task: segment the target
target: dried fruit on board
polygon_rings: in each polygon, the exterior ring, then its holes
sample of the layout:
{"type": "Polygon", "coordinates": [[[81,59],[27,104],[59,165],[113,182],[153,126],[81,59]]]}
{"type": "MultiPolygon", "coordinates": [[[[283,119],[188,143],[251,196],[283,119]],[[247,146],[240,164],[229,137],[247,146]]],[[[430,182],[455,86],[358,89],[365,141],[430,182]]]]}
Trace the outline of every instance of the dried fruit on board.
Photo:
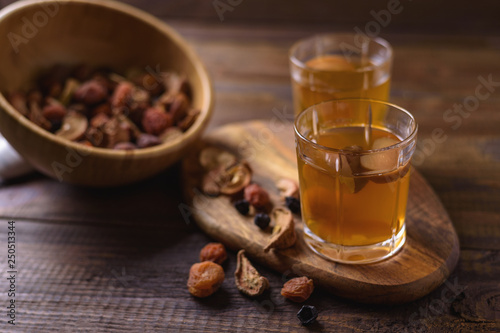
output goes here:
{"type": "Polygon", "coordinates": [[[294,245],[296,241],[296,235],[294,225],[293,217],[291,211],[287,209],[282,207],[278,207],[273,210],[271,214],[272,219],[275,221],[275,228],[276,230],[273,234],[271,239],[264,249],[265,253],[266,252],[273,248],[278,249],[284,249],[290,247],[294,245]]]}
{"type": "Polygon", "coordinates": [[[200,252],[200,260],[201,262],[206,261],[210,261],[214,262],[218,264],[222,264],[227,258],[227,253],[225,248],[223,244],[214,242],[208,244],[204,246],[200,252]]]}
{"type": "Polygon", "coordinates": [[[187,285],[189,291],[192,295],[200,298],[209,296],[213,294],[220,287],[224,280],[225,276],[223,269],[220,265],[210,261],[204,261],[204,262],[193,264],[190,270],[187,285]]]}
{"type": "Polygon", "coordinates": [[[240,250],[237,255],[237,265],[235,273],[235,282],[237,287],[239,291],[251,297],[254,297],[260,295],[269,287],[269,283],[267,279],[259,274],[259,273],[253,266],[245,255],[245,250],[240,250]]]}
{"type": "Polygon", "coordinates": [[[202,188],[205,194],[216,196],[219,194],[232,195],[241,191],[250,183],[252,175],[251,169],[245,161],[231,166],[220,165],[205,174],[202,181],[202,188]]]}
{"type": "Polygon", "coordinates": [[[304,276],[302,277],[293,278],[286,282],[283,287],[281,291],[281,295],[292,301],[297,302],[303,302],[309,298],[312,293],[314,289],[314,285],[313,280],[304,276]]]}
{"type": "Polygon", "coordinates": [[[253,206],[258,208],[262,208],[269,204],[270,200],[269,194],[268,194],[266,190],[261,187],[257,184],[253,183],[245,187],[244,192],[244,198],[253,206]]]}

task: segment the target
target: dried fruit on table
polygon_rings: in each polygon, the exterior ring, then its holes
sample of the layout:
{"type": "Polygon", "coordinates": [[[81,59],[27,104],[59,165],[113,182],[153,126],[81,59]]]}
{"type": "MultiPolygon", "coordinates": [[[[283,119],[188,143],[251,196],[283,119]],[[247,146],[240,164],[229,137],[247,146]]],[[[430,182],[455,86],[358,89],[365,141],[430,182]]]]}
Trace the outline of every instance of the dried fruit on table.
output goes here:
{"type": "Polygon", "coordinates": [[[296,241],[296,235],[294,225],[293,217],[291,212],[287,209],[282,207],[278,207],[273,210],[271,214],[272,219],[275,221],[275,227],[276,231],[274,231],[271,239],[267,245],[264,249],[265,253],[266,252],[273,248],[278,249],[282,249],[290,247],[294,245],[296,241]]]}
{"type": "Polygon", "coordinates": [[[288,196],[286,197],[285,198],[285,202],[286,206],[290,209],[291,212],[296,214],[300,213],[301,208],[300,206],[300,202],[296,197],[288,196]]]}
{"type": "Polygon", "coordinates": [[[240,250],[237,255],[237,265],[235,273],[235,282],[237,287],[239,291],[251,297],[254,297],[260,295],[269,287],[269,283],[267,279],[259,274],[259,272],[255,269],[251,263],[247,258],[244,250],[240,250]]]}
{"type": "Polygon", "coordinates": [[[199,297],[206,297],[212,295],[220,287],[224,280],[225,276],[223,269],[219,264],[214,263],[210,261],[203,261],[205,262],[197,263],[192,265],[189,274],[189,278],[187,284],[188,289],[190,293],[194,296],[199,297]]]}
{"type": "Polygon", "coordinates": [[[299,277],[291,279],[285,283],[281,291],[281,295],[290,300],[296,302],[303,302],[309,298],[312,293],[314,289],[314,285],[313,280],[303,276],[304,277],[299,277]]]}
{"type": "Polygon", "coordinates": [[[257,213],[254,218],[254,224],[258,226],[259,228],[263,230],[267,228],[269,226],[270,222],[270,218],[268,214],[264,213],[257,213]]]}
{"type": "Polygon", "coordinates": [[[318,316],[318,312],[316,308],[314,306],[308,305],[307,305],[302,306],[302,307],[297,314],[297,316],[300,321],[302,325],[306,326],[312,323],[316,320],[318,316]]]}
{"type": "Polygon", "coordinates": [[[236,201],[234,204],[233,204],[236,210],[242,215],[246,215],[249,213],[250,209],[250,205],[248,201],[244,199],[236,201]]]}
{"type": "Polygon", "coordinates": [[[245,187],[244,192],[244,197],[249,203],[255,207],[260,208],[264,207],[269,204],[270,200],[270,198],[268,192],[257,184],[253,183],[245,187]]]}
{"type": "Polygon", "coordinates": [[[214,242],[208,244],[204,246],[200,252],[200,260],[201,262],[205,261],[209,261],[214,262],[218,264],[222,264],[227,258],[227,253],[225,248],[223,244],[214,242]]]}

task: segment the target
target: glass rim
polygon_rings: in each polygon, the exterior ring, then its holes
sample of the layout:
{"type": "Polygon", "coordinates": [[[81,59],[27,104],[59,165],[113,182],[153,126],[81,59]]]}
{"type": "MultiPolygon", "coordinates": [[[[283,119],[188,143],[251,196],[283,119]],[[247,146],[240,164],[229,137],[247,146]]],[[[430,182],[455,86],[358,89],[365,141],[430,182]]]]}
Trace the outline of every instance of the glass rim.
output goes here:
{"type": "Polygon", "coordinates": [[[319,150],[348,155],[364,155],[397,149],[410,143],[416,137],[418,128],[415,118],[409,111],[395,104],[381,100],[365,98],[343,98],[341,99],[334,99],[321,102],[313,105],[303,110],[295,117],[294,124],[294,128],[295,136],[319,150]],[[383,148],[355,151],[347,149],[333,148],[316,143],[305,137],[298,129],[298,125],[299,119],[305,115],[309,111],[318,106],[329,103],[331,104],[334,102],[372,102],[392,107],[406,114],[414,122],[414,128],[408,137],[395,144],[383,148]]]}
{"type": "MultiPolygon", "coordinates": [[[[297,41],[290,47],[289,52],[289,61],[296,66],[302,69],[306,69],[309,71],[320,73],[331,73],[331,70],[317,69],[307,66],[306,63],[298,59],[295,55],[295,53],[302,43],[318,38],[322,38],[335,36],[338,37],[353,37],[358,34],[345,32],[343,33],[322,33],[303,38],[297,41]]],[[[379,37],[372,38],[368,37],[369,42],[374,42],[382,46],[388,50],[388,56],[384,58],[383,65],[392,59],[393,51],[392,47],[388,41],[383,38],[379,37]]],[[[356,68],[355,67],[355,71],[349,70],[349,72],[354,72],[361,73],[372,70],[382,65],[375,65],[371,64],[356,68]]]]}

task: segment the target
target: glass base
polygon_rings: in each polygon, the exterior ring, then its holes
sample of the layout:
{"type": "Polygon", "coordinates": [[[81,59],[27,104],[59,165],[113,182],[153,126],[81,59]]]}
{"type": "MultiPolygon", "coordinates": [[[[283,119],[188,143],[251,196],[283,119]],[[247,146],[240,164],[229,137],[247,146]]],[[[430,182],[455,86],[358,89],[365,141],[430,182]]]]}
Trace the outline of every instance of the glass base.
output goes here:
{"type": "Polygon", "coordinates": [[[307,245],[315,252],[324,258],[338,263],[351,264],[364,264],[377,262],[388,258],[392,256],[402,248],[406,240],[406,229],[404,224],[403,227],[397,235],[385,241],[375,244],[363,246],[345,246],[329,243],[320,238],[311,232],[307,226],[304,226],[304,239],[307,245]]]}

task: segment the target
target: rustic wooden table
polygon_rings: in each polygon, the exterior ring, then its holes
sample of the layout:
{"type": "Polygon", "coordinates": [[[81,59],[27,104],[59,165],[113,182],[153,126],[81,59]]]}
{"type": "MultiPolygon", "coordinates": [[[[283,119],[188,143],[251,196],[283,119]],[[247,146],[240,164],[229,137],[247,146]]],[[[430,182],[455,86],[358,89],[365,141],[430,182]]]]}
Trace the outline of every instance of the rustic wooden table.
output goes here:
{"type": "MultiPolygon", "coordinates": [[[[154,178],[131,186],[101,190],[74,187],[34,174],[0,186],[0,245],[2,276],[0,283],[1,316],[0,332],[158,332],[171,331],[244,332],[302,332],[309,331],[354,332],[376,331],[383,332],[425,331],[442,332],[500,332],[500,37],[490,36],[422,35],[386,33],[384,37],[393,44],[395,52],[391,100],[413,112],[419,124],[419,143],[414,164],[433,187],[448,211],[459,236],[461,252],[458,266],[445,283],[427,296],[415,302],[398,306],[364,305],[329,295],[318,288],[308,302],[319,310],[318,322],[308,328],[301,327],[296,315],[301,305],[285,301],[279,293],[285,277],[257,264],[260,272],[270,279],[271,292],[254,301],[243,296],[234,288],[235,253],[230,253],[225,268],[227,277],[220,291],[206,299],[194,299],[187,291],[186,284],[189,268],[198,258],[199,251],[210,239],[201,232],[192,221],[184,219],[179,209],[182,202],[179,179],[179,164],[154,178]],[[9,285],[6,262],[8,221],[15,221],[17,266],[16,293],[16,327],[7,324],[7,292],[9,285]]],[[[226,123],[254,119],[270,119],[276,110],[291,119],[292,108],[287,56],[287,50],[295,40],[319,31],[315,28],[275,27],[271,24],[254,26],[184,22],[180,20],[168,20],[194,47],[203,59],[213,78],[216,91],[216,108],[208,131],[226,123]]]]}

